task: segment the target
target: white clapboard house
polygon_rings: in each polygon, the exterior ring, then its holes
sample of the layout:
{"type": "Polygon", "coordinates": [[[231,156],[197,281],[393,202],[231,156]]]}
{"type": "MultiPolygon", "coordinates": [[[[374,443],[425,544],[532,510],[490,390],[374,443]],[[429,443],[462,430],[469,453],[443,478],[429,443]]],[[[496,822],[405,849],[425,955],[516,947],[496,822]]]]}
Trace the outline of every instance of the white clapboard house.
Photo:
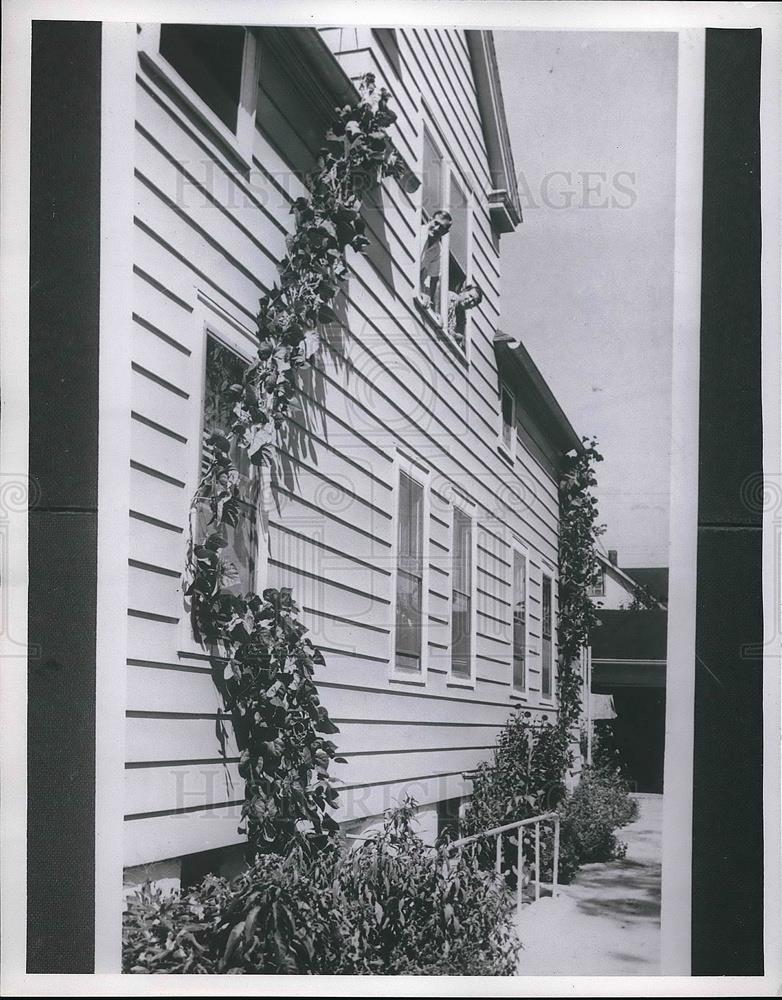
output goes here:
{"type": "Polygon", "coordinates": [[[316,364],[305,379],[299,408],[260,482],[248,484],[247,507],[231,548],[241,587],[290,586],[326,662],[315,679],[340,733],[335,739],[348,763],[333,768],[343,783],[338,819],[353,831],[367,827],[406,792],[419,802],[421,831],[431,839],[471,791],[467,773],[489,756],[499,729],[515,705],[555,718],[558,604],[558,474],[563,455],[581,444],[519,339],[524,317],[508,307],[499,331],[501,238],[519,226],[521,215],[491,32],[464,30],[143,25],[136,32],[135,138],[121,154],[134,159],[132,338],[115,377],[131,379],[130,435],[113,443],[112,467],[130,469],[125,712],[124,863],[129,884],[146,874],[188,882],[209,868],[227,870],[243,839],[237,831],[243,788],[229,726],[222,734],[207,654],[193,641],[181,591],[189,502],[199,477],[205,431],[224,425],[218,387],[252,356],[258,298],[273,284],[291,222],[290,202],[300,195],[335,106],[356,100],[356,82],[369,70],[391,91],[398,118],[391,137],[410,169],[405,179],[385,181],[365,205],[369,253],[350,256],[351,272],[316,364]],[[442,241],[436,299],[428,310],[420,308],[422,228],[439,208],[450,212],[453,225],[442,241]],[[448,293],[477,282],[483,299],[453,326],[446,321],[448,293]]]}

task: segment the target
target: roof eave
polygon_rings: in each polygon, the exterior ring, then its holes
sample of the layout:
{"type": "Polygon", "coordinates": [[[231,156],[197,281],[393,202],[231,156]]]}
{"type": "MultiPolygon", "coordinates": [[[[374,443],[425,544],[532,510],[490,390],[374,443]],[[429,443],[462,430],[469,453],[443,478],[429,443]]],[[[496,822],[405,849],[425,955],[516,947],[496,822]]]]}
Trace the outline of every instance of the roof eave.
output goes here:
{"type": "MultiPolygon", "coordinates": [[[[499,232],[510,232],[523,221],[514,162],[505,113],[495,47],[492,32],[483,30],[469,30],[465,32],[470,55],[493,188],[487,195],[491,211],[493,193],[503,192],[505,203],[497,217],[501,227],[499,232]]],[[[492,212],[493,222],[496,215],[492,212]]]]}

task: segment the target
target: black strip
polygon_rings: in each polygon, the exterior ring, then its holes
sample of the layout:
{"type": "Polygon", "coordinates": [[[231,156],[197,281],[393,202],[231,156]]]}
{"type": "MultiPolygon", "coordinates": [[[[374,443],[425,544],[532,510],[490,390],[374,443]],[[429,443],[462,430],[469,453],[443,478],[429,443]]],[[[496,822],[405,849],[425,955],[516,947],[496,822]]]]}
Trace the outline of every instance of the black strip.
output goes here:
{"type": "Polygon", "coordinates": [[[40,505],[29,513],[29,642],[40,647],[40,655],[28,659],[27,973],[90,973],[94,972],[95,643],[97,508],[98,347],[99,320],[100,78],[101,26],[99,22],[32,21],[30,269],[30,471],[40,489],[40,505]]]}
{"type": "Polygon", "coordinates": [[[698,583],[693,821],[692,968],[693,975],[761,975],[763,971],[762,690],[761,493],[758,477],[762,474],[761,387],[759,83],[761,35],[759,30],[706,30],[701,341],[698,583]]]}

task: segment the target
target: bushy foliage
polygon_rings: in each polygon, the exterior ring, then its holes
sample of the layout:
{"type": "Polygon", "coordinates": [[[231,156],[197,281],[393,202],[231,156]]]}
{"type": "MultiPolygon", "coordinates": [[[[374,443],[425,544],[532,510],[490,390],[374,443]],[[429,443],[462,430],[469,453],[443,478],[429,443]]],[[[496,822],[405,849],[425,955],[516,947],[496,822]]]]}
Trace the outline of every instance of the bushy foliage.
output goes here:
{"type": "Polygon", "coordinates": [[[564,804],[562,812],[560,857],[564,860],[564,869],[568,869],[568,857],[572,858],[576,866],[587,863],[608,861],[624,857],[627,847],[616,838],[616,830],[634,820],[638,813],[638,804],[630,795],[629,785],[617,770],[610,769],[585,768],[579,783],[564,804]]]}
{"type": "MultiPolygon", "coordinates": [[[[491,761],[481,765],[473,777],[473,793],[460,826],[460,835],[469,836],[509,823],[553,811],[557,811],[561,819],[558,876],[561,883],[569,882],[582,864],[594,861],[606,861],[622,856],[623,848],[615,836],[616,829],[632,821],[637,814],[637,804],[630,796],[630,789],[620,770],[612,763],[584,769],[580,782],[571,794],[566,791],[564,777],[571,760],[568,735],[561,726],[531,719],[530,713],[516,710],[505,723],[491,761]]],[[[541,825],[540,863],[542,880],[552,879],[554,846],[551,825],[541,825]]],[[[505,834],[503,840],[502,870],[512,887],[517,877],[517,842],[514,835],[505,834]]],[[[524,861],[527,877],[534,872],[534,844],[532,827],[522,833],[524,861]]],[[[495,862],[495,841],[479,841],[477,855],[483,867],[492,868],[495,862]]]]}
{"type": "MultiPolygon", "coordinates": [[[[510,716],[500,734],[491,761],[481,764],[473,777],[473,792],[460,825],[460,835],[469,836],[512,822],[555,810],[565,797],[564,775],[570,762],[569,737],[561,727],[544,720],[533,720],[530,713],[517,709],[510,716]]],[[[513,888],[518,877],[518,844],[515,833],[503,836],[502,871],[513,888]]],[[[533,826],[522,830],[522,846],[525,870],[521,877],[528,877],[533,868],[535,859],[533,826]]],[[[495,841],[481,840],[476,849],[480,864],[488,869],[495,865],[495,841]]],[[[542,845],[551,840],[551,826],[541,827],[542,845]]]]}
{"type": "Polygon", "coordinates": [[[309,197],[297,198],[290,209],[296,227],[286,239],[286,253],[278,266],[279,282],[261,299],[257,319],[258,348],[256,360],[242,372],[241,381],[223,387],[231,426],[210,435],[208,463],[191,505],[190,530],[182,583],[194,635],[213,654],[213,671],[227,711],[231,715],[242,754],[240,772],[246,781],[243,824],[255,851],[280,850],[292,837],[323,842],[337,827],[326,810],[336,804],[337,792],[328,770],[336,755],[336,745],[323,737],[338,732],[319,700],[313,678],[315,664],[324,662],[310,642],[289,589],[237,595],[226,584],[238,575],[221,554],[228,545],[228,531],[237,525],[241,503],[241,478],[232,457],[232,448],[242,449],[256,466],[267,461],[297,388],[299,376],[320,348],[319,327],[336,319],[332,304],[348,272],[347,251],[363,252],[368,243],[361,214],[362,198],[385,176],[401,176],[404,166],[386,131],[397,117],[388,106],[389,93],[377,89],[370,73],[362,80],[358,104],[335,109],[335,117],[308,182],[309,197]],[[197,514],[207,503],[212,516],[205,538],[200,537],[197,514]]]}
{"type": "Polygon", "coordinates": [[[564,796],[564,774],[570,761],[567,737],[559,727],[544,720],[535,722],[529,713],[517,709],[509,717],[499,736],[491,760],[480,765],[473,777],[473,791],[461,825],[463,835],[468,835],[554,809],[564,796]]]}
{"type": "Polygon", "coordinates": [[[192,892],[165,896],[145,886],[129,903],[125,916],[123,964],[124,972],[169,973],[507,975],[514,974],[519,947],[512,917],[512,902],[502,882],[481,869],[472,853],[427,848],[410,828],[414,805],[411,801],[387,816],[383,830],[351,851],[332,842],[315,856],[297,847],[285,856],[266,853],[232,882],[209,876],[192,892]]]}

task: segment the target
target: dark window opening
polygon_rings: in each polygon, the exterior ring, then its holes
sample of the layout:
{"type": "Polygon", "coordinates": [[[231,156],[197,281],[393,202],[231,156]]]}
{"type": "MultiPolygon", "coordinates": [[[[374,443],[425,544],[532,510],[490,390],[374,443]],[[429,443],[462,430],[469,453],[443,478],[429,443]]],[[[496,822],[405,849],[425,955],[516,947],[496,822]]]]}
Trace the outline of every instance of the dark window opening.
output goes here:
{"type": "Polygon", "coordinates": [[[459,831],[460,809],[462,801],[461,796],[442,800],[437,803],[437,833],[438,839],[447,833],[451,839],[457,839],[459,835],[459,831]]]}
{"type": "Polygon", "coordinates": [[[160,31],[160,53],[228,128],[236,132],[245,39],[245,29],[240,26],[191,25],[186,24],[162,24],[160,31]]]}

